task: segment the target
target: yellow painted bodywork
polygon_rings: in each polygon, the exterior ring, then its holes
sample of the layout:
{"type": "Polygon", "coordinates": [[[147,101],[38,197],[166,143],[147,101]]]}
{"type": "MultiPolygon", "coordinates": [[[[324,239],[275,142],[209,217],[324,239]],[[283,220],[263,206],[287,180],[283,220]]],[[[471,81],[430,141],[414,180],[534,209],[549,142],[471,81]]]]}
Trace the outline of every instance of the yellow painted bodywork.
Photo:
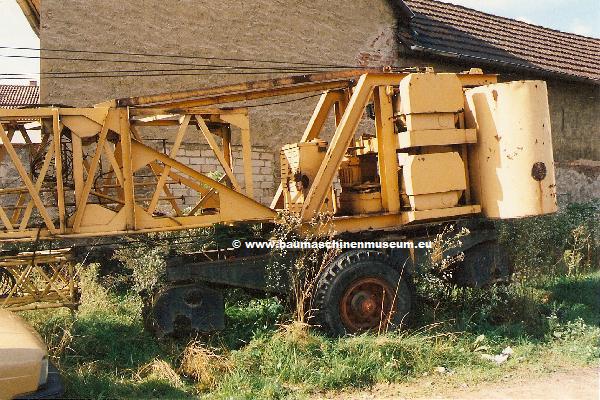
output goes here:
{"type": "Polygon", "coordinates": [[[556,183],[555,178],[550,119],[546,84],[542,81],[519,81],[486,86],[468,90],[466,94],[467,104],[466,120],[468,126],[478,130],[478,142],[470,147],[470,171],[474,200],[481,204],[483,213],[487,218],[516,218],[557,212],[556,183]],[[536,164],[546,170],[542,180],[534,179],[534,169],[536,164]]]}
{"type": "Polygon", "coordinates": [[[466,188],[465,167],[460,155],[456,152],[437,153],[416,155],[409,156],[403,167],[403,181],[406,194],[409,197],[411,208],[417,211],[456,207],[463,192],[466,188]]]}
{"type": "Polygon", "coordinates": [[[34,392],[38,390],[43,358],[47,356],[47,349],[40,337],[24,320],[11,312],[0,309],[0,399],[11,399],[16,396],[34,392]]]}
{"type": "Polygon", "coordinates": [[[340,196],[340,209],[345,213],[351,215],[361,215],[379,213],[382,211],[382,195],[381,191],[364,191],[362,192],[343,192],[340,196]]]}
{"type": "Polygon", "coordinates": [[[464,100],[462,92],[462,85],[457,74],[453,74],[443,73],[439,74],[431,73],[424,73],[420,74],[411,74],[403,79],[399,85],[401,102],[400,113],[405,115],[418,114],[436,114],[435,119],[445,119],[449,115],[446,113],[453,113],[461,111],[464,107],[464,100]]]}
{"type": "MultiPolygon", "coordinates": [[[[305,200],[305,196],[313,182],[327,149],[327,143],[319,139],[314,139],[310,141],[287,145],[282,148],[280,164],[281,166],[281,183],[285,189],[285,208],[297,213],[301,210],[305,200]]],[[[322,211],[327,212],[333,212],[334,209],[331,201],[327,201],[322,211]]]]}

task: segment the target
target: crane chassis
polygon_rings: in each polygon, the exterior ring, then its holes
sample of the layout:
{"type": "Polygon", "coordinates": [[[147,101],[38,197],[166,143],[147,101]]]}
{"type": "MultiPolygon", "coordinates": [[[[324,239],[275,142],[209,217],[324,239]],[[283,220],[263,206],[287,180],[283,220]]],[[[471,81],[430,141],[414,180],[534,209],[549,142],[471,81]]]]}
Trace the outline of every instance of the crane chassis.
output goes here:
{"type": "MultiPolygon", "coordinates": [[[[467,91],[496,86],[498,77],[477,70],[456,74],[436,74],[432,71],[398,71],[388,69],[333,72],[251,82],[212,88],[112,100],[89,108],[49,106],[0,110],[0,160],[7,168],[0,192],[0,241],[36,243],[47,240],[80,241],[91,238],[194,229],[220,224],[273,223],[282,209],[296,214],[305,225],[319,213],[331,214],[328,228],[338,235],[419,240],[431,235],[433,223],[451,220],[475,221],[489,208],[492,218],[514,217],[488,206],[495,198],[470,181],[482,178],[476,174],[480,155],[471,148],[478,145],[481,120],[476,120],[476,101],[469,112],[467,91]],[[238,105],[256,100],[304,93],[322,93],[300,141],[281,149],[282,176],[270,207],[254,200],[253,151],[248,108],[238,105]],[[224,174],[216,180],[177,160],[184,143],[201,138],[210,148],[224,174]],[[145,130],[163,130],[172,138],[169,149],[157,150],[146,139],[145,130]],[[185,208],[173,193],[176,186],[192,193],[196,203],[185,208]],[[365,114],[371,114],[374,134],[355,137],[365,120],[365,114]],[[234,160],[233,142],[241,144],[241,160],[234,160]],[[333,132],[327,132],[328,120],[333,119],[333,132]],[[235,165],[242,165],[241,174],[235,174],[235,165]],[[14,144],[19,135],[25,145],[14,144]],[[41,139],[34,141],[34,131],[41,139]]],[[[157,324],[163,333],[172,333],[176,319],[184,314],[199,331],[223,327],[222,287],[266,288],[264,267],[266,256],[238,257],[223,261],[203,263],[179,258],[170,261],[168,271],[173,286],[155,301],[157,324]],[[204,306],[183,301],[191,290],[200,293],[204,306]]],[[[66,250],[50,250],[4,255],[0,261],[0,306],[21,310],[46,307],[77,306],[77,281],[73,264],[78,261],[66,250]]],[[[507,272],[506,262],[498,251],[490,225],[469,222],[476,232],[460,250],[476,249],[461,274],[466,283],[482,285],[507,272]],[[479,268],[483,260],[494,267],[479,268]]],[[[356,262],[393,266],[408,258],[416,266],[419,252],[400,251],[381,258],[368,252],[357,255],[356,262]]],[[[545,178],[554,180],[553,171],[546,171],[542,179],[532,178],[541,190],[533,215],[552,211],[553,204],[545,203],[551,184],[542,188],[545,178]]],[[[345,324],[327,323],[333,329],[360,330],[366,317],[346,312],[345,324]]]]}

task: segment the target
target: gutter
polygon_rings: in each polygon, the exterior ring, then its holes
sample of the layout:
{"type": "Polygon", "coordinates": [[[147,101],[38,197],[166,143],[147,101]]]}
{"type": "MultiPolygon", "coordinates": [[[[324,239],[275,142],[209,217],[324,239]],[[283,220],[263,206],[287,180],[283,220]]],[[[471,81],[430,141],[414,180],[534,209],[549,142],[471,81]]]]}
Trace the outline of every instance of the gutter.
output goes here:
{"type": "Polygon", "coordinates": [[[457,59],[470,59],[491,64],[496,64],[535,71],[545,75],[556,75],[561,77],[592,84],[600,85],[600,80],[582,77],[570,73],[557,71],[552,71],[539,67],[504,61],[497,60],[483,57],[461,54],[461,53],[445,51],[429,47],[418,45],[410,45],[409,47],[411,51],[425,53],[429,53],[438,56],[457,59]]]}

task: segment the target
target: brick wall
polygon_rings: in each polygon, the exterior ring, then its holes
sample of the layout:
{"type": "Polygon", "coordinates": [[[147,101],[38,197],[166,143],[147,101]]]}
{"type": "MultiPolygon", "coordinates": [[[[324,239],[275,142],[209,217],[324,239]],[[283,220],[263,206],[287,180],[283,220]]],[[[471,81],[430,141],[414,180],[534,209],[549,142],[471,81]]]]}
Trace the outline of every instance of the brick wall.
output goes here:
{"type": "MultiPolygon", "coordinates": [[[[7,190],[7,193],[0,193],[0,204],[11,219],[17,205],[22,213],[30,200],[27,190],[10,157],[5,153],[0,162],[0,189],[7,190]],[[21,199],[23,203],[17,204],[21,194],[26,195],[21,199]],[[20,193],[14,189],[21,189],[20,193]]],[[[23,166],[28,173],[31,169],[31,148],[27,145],[17,144],[13,144],[16,152],[23,166]]],[[[56,204],[56,188],[47,186],[42,188],[40,195],[43,203],[47,205],[56,204]]],[[[42,220],[37,210],[34,206],[29,222],[29,226],[38,226],[42,220]]],[[[52,219],[57,217],[57,209],[49,206],[47,210],[52,219]]],[[[51,164],[46,175],[46,179],[50,179],[55,173],[53,165],[51,164]]],[[[4,224],[0,222],[0,227],[3,228],[4,224]]],[[[37,177],[32,180],[35,182],[37,177]]]]}
{"type": "MultiPolygon", "coordinates": [[[[254,199],[268,206],[273,198],[276,182],[273,173],[273,167],[274,163],[273,154],[268,148],[257,146],[252,157],[254,184],[254,199]]],[[[223,170],[209,147],[199,144],[184,144],[180,150],[177,160],[204,174],[219,173],[223,174],[223,170]]],[[[0,188],[25,187],[13,166],[12,161],[6,156],[0,163],[0,188]]],[[[199,199],[196,192],[181,185],[171,185],[172,196],[177,197],[177,202],[183,209],[195,206],[199,199]]],[[[234,173],[243,190],[245,186],[245,179],[241,159],[241,146],[233,146],[234,173]]],[[[18,194],[2,194],[0,198],[0,204],[4,207],[7,214],[12,215],[13,210],[11,207],[17,202],[18,194]]],[[[16,149],[26,170],[29,170],[29,147],[16,145],[16,149]]],[[[44,190],[41,197],[46,205],[56,204],[55,190],[44,190]]],[[[155,186],[151,187],[136,187],[136,198],[151,197],[155,186]]],[[[153,141],[153,147],[160,151],[163,149],[162,142],[153,141]]],[[[31,221],[40,220],[35,210],[31,221]]],[[[73,201],[72,193],[67,189],[69,202],[73,201]]],[[[49,208],[51,215],[55,217],[54,208],[49,208]]],[[[141,171],[141,175],[150,174],[150,171],[141,171]]],[[[139,178],[140,182],[151,180],[146,178],[139,178]]],[[[48,173],[54,174],[52,167],[48,173]]],[[[166,143],[168,149],[172,144],[166,143]]]]}
{"type": "MultiPolygon", "coordinates": [[[[254,183],[254,199],[268,206],[273,198],[276,183],[274,173],[274,154],[269,148],[262,146],[255,146],[252,156],[252,164],[254,183]]],[[[204,174],[210,175],[214,173],[225,174],[209,146],[197,143],[183,143],[176,160],[204,174]]],[[[232,157],[234,162],[233,171],[244,192],[245,180],[242,161],[241,146],[234,145],[232,149],[232,157]]],[[[179,186],[172,188],[173,195],[181,198],[180,203],[184,206],[193,206],[198,199],[194,191],[179,186]]],[[[163,152],[166,146],[167,153],[172,144],[161,140],[148,141],[156,150],[163,152]]]]}

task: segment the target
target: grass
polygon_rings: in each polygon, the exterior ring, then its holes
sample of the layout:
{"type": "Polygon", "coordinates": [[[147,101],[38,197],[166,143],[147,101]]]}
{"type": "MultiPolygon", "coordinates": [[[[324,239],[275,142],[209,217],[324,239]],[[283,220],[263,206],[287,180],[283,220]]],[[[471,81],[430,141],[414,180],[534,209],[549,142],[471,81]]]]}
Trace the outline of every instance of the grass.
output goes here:
{"type": "Polygon", "coordinates": [[[587,324],[600,327],[600,273],[595,273],[587,276],[587,279],[578,279],[562,278],[550,284],[548,288],[553,295],[554,302],[557,307],[557,311],[563,314],[563,318],[567,320],[583,319],[587,324]]]}
{"type": "Polygon", "coordinates": [[[440,366],[475,381],[488,380],[517,368],[548,369],[558,365],[582,366],[597,362],[599,356],[600,324],[600,271],[575,277],[564,277],[530,286],[514,286],[503,290],[522,303],[484,304],[475,292],[467,294],[472,301],[463,302],[462,312],[450,316],[455,306],[451,302],[437,312],[437,321],[422,316],[421,324],[426,323],[424,328],[378,336],[372,335],[333,339],[319,335],[301,324],[281,324],[287,317],[282,306],[274,299],[239,301],[227,308],[228,327],[224,332],[199,338],[191,343],[172,340],[157,341],[143,329],[140,300],[134,293],[118,294],[105,289],[94,279],[93,270],[84,277],[82,306],[75,314],[65,310],[24,313],[47,340],[54,360],[62,371],[67,387],[67,396],[73,398],[195,398],[199,396],[210,398],[300,398],[321,391],[368,387],[381,382],[402,382],[418,378],[440,366]],[[516,354],[504,364],[497,366],[481,358],[481,353],[497,354],[510,345],[516,354]],[[486,309],[487,320],[476,312],[482,308],[486,309]]]}
{"type": "Polygon", "coordinates": [[[53,359],[61,371],[67,387],[67,396],[85,398],[136,398],[149,397],[180,398],[191,393],[191,385],[176,385],[155,373],[144,373],[143,369],[148,365],[158,360],[171,365],[175,363],[178,350],[175,343],[159,343],[143,328],[141,317],[142,304],[138,297],[133,295],[119,295],[110,292],[94,281],[92,269],[82,280],[82,304],[76,314],[64,309],[55,311],[29,312],[25,314],[46,340],[53,359]]]}

